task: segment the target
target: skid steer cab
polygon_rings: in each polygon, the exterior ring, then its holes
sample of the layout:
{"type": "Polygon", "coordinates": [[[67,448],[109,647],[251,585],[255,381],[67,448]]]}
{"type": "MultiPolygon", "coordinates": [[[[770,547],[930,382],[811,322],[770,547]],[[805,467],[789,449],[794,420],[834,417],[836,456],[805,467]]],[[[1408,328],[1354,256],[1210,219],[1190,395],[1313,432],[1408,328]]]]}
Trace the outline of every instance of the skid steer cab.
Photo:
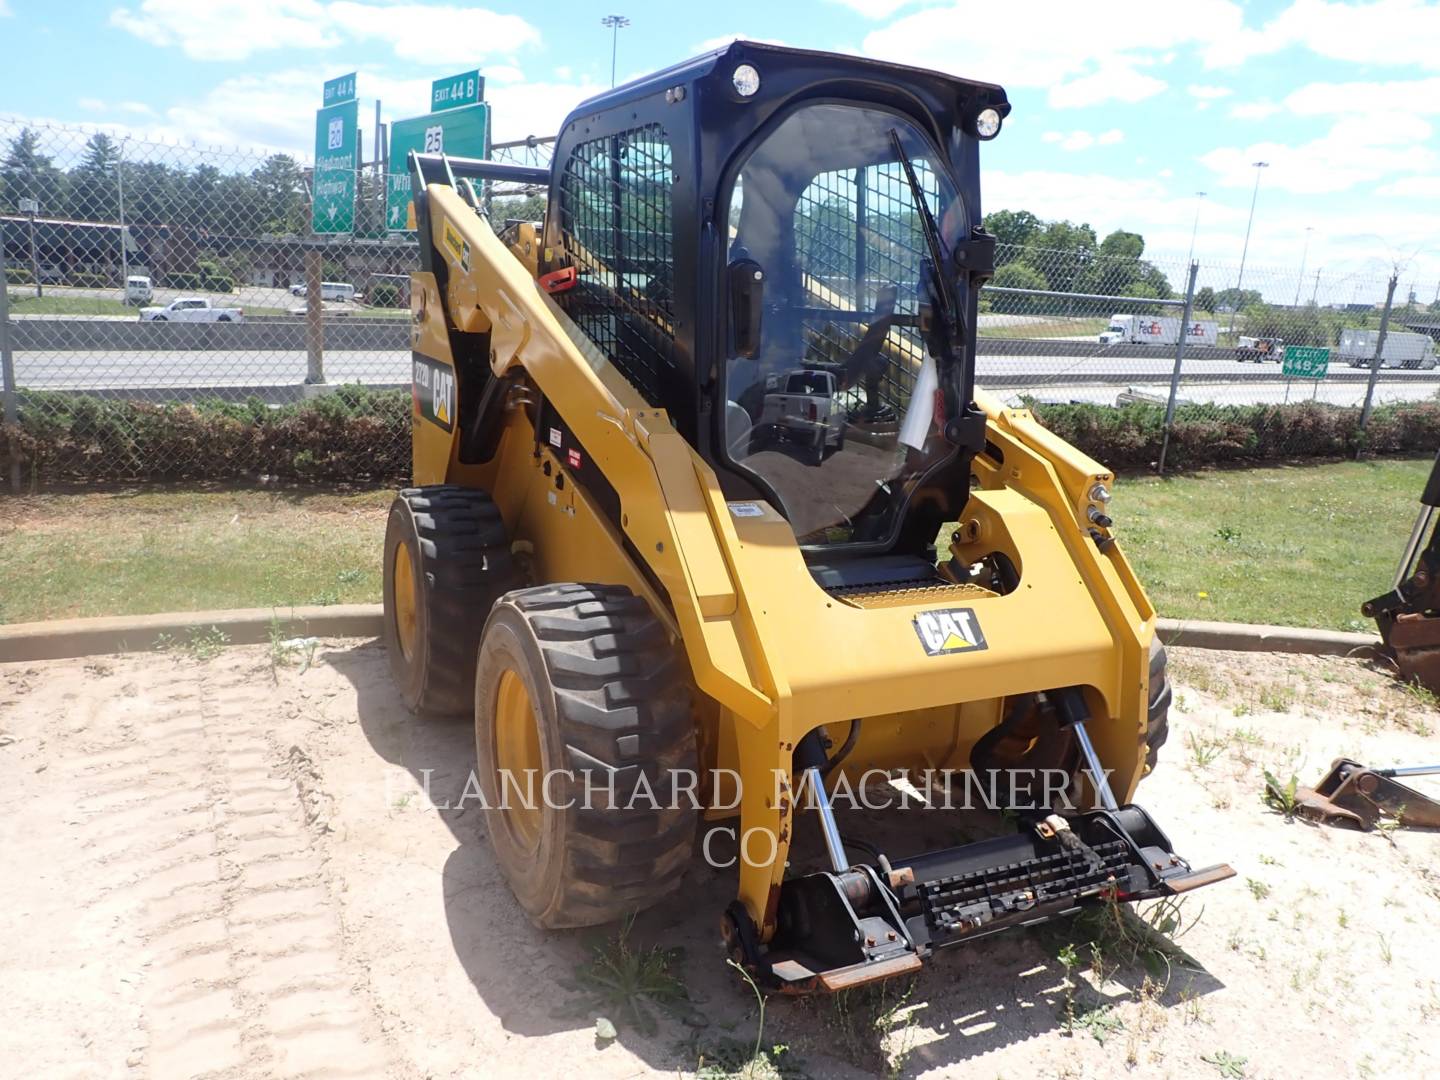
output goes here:
{"type": "MultiPolygon", "coordinates": [[[[1231,875],[1228,866],[1194,872],[1132,796],[1165,739],[1169,691],[1152,608],[1109,529],[1110,472],[974,386],[978,294],[993,270],[994,240],[981,229],[979,147],[999,133],[1010,107],[1000,87],[863,59],[739,42],[584,102],[564,121],[548,170],[421,154],[410,158],[421,264],[412,287],[414,484],[392,506],[384,552],[385,635],[404,702],[415,711],[473,714],[488,840],[523,910],[540,927],[581,926],[621,918],[674,890],[715,827],[742,837],[734,902],[715,901],[729,949],[761,982],[795,992],[840,988],[915,969],[936,948],[1103,901],[1166,896],[1231,875]],[[917,840],[886,842],[834,803],[884,774],[932,778],[1011,777],[1014,830],[979,843],[922,851],[917,840]],[[544,221],[488,221],[490,185],[518,182],[545,188],[544,221]],[[786,868],[801,829],[825,856],[786,868]]],[[[917,836],[904,817],[886,822],[888,836],[917,836]]]]}

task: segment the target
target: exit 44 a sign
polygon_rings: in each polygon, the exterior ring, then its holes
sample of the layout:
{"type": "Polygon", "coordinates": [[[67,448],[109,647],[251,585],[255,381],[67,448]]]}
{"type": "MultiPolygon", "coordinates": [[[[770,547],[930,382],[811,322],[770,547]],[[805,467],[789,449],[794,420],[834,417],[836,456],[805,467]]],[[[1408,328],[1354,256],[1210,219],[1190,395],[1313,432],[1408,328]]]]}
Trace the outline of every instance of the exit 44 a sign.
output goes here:
{"type": "Polygon", "coordinates": [[[1330,349],[1321,347],[1286,345],[1284,351],[1282,365],[1282,376],[1289,378],[1324,379],[1328,373],[1330,349]]]}

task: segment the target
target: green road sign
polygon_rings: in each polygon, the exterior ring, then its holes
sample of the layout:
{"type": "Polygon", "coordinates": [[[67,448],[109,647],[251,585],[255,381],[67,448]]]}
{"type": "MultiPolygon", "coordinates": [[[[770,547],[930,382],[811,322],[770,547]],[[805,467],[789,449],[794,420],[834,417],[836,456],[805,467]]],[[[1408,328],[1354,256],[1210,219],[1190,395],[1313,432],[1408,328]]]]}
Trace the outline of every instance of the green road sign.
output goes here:
{"type": "Polygon", "coordinates": [[[445,153],[455,156],[484,158],[488,150],[489,104],[481,103],[395,122],[391,126],[389,164],[386,189],[387,196],[386,227],[391,232],[413,230],[411,208],[411,181],[408,165],[408,155],[412,150],[424,153],[445,153]]]}
{"type": "Polygon", "coordinates": [[[356,99],[356,73],[352,72],[324,82],[322,106],[327,107],[345,103],[356,99]]]}
{"type": "Polygon", "coordinates": [[[1287,345],[1284,350],[1282,365],[1282,375],[1291,378],[1324,379],[1328,373],[1330,349],[1321,347],[1287,345]]]}
{"type": "Polygon", "coordinates": [[[312,231],[316,233],[350,233],[354,227],[358,101],[352,100],[318,110],[316,116],[315,172],[312,181],[312,231]]]}
{"type": "Polygon", "coordinates": [[[484,95],[484,81],[477,70],[466,72],[433,82],[431,107],[434,112],[480,103],[484,95]]]}

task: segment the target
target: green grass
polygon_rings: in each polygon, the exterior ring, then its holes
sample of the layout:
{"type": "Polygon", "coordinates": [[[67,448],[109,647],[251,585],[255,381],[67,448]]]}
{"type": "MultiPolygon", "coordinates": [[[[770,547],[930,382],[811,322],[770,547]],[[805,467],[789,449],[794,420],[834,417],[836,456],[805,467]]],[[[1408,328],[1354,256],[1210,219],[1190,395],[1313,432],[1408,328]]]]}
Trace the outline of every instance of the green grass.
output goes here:
{"type": "Polygon", "coordinates": [[[173,488],[133,492],[92,493],[0,499],[0,621],[13,623],[66,617],[375,601],[379,599],[381,550],[390,490],[339,494],[296,491],[223,491],[173,488]]]}
{"type": "MultiPolygon", "coordinates": [[[[224,490],[180,487],[0,499],[0,620],[12,623],[62,617],[319,603],[373,602],[380,597],[380,555],[390,490],[341,493],[313,490],[224,490]]],[[[1162,616],[1367,630],[1374,625],[1359,617],[1359,604],[1386,589],[1417,509],[1429,461],[1391,459],[1209,472],[1171,478],[1121,477],[1111,508],[1123,547],[1162,616]]]]}
{"type": "Polygon", "coordinates": [[[64,294],[51,294],[38,298],[33,295],[33,287],[25,287],[29,292],[17,295],[12,285],[10,308],[12,314],[21,315],[126,315],[137,317],[135,307],[125,305],[121,301],[91,296],[64,294]]]}
{"type": "Polygon", "coordinates": [[[1207,472],[1170,478],[1120,477],[1111,510],[1120,542],[1161,615],[1172,617],[1372,631],[1374,627],[1358,613],[1360,604],[1388,588],[1416,513],[1430,461],[1387,459],[1207,472]]]}
{"type": "Polygon", "coordinates": [[[978,336],[988,338],[1022,339],[1065,338],[1084,336],[1093,339],[1109,325],[1109,317],[1023,316],[1022,321],[1000,325],[982,325],[978,336]]]}
{"type": "MultiPolygon", "coordinates": [[[[92,296],[67,294],[48,294],[39,298],[33,296],[33,287],[17,287],[28,290],[20,296],[15,293],[16,286],[11,286],[10,309],[13,315],[78,315],[123,316],[138,319],[139,305],[127,305],[121,301],[92,296]]],[[[247,305],[239,297],[221,294],[211,294],[217,306],[242,307],[247,315],[289,315],[287,309],[247,305]]],[[[142,306],[164,306],[158,300],[142,306]]],[[[401,314],[408,318],[408,311],[401,314]]]]}

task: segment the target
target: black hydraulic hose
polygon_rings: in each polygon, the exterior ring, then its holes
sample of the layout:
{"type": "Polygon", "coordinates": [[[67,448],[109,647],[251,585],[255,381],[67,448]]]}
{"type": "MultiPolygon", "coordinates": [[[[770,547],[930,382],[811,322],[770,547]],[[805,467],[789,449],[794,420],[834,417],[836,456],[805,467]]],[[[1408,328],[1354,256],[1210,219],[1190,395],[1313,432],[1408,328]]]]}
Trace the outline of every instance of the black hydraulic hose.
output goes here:
{"type": "Polygon", "coordinates": [[[827,760],[821,771],[823,775],[827,775],[843,761],[853,749],[857,741],[861,723],[860,719],[851,719],[850,728],[844,741],[837,752],[827,760]]]}

